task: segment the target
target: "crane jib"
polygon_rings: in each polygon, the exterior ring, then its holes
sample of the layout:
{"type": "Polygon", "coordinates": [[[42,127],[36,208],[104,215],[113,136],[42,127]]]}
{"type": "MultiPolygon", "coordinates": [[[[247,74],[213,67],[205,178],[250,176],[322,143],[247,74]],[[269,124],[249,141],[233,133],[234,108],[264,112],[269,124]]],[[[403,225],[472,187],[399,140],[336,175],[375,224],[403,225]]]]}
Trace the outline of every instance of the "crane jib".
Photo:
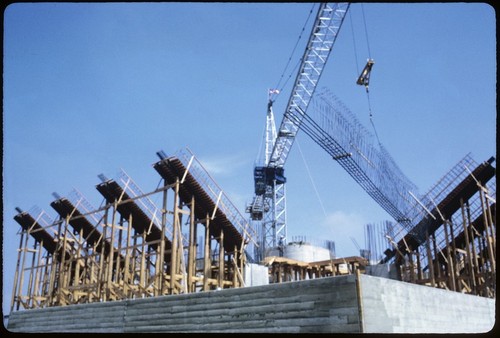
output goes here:
{"type": "Polygon", "coordinates": [[[301,123],[303,114],[305,114],[323,71],[349,7],[350,3],[322,3],[319,9],[302,59],[302,63],[300,67],[279,130],[268,165],[271,167],[283,167],[296,135],[301,123]],[[292,113],[298,109],[299,114],[292,113]]]}

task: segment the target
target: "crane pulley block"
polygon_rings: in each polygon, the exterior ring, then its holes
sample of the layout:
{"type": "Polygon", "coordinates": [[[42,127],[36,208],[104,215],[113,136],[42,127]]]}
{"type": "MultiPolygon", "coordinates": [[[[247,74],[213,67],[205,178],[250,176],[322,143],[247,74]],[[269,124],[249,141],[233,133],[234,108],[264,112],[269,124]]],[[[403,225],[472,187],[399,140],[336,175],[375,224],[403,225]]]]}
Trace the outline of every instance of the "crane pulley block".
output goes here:
{"type": "Polygon", "coordinates": [[[368,88],[369,84],[370,74],[374,63],[373,59],[368,59],[366,64],[363,70],[359,76],[356,82],[356,84],[361,85],[363,85],[368,88]]]}

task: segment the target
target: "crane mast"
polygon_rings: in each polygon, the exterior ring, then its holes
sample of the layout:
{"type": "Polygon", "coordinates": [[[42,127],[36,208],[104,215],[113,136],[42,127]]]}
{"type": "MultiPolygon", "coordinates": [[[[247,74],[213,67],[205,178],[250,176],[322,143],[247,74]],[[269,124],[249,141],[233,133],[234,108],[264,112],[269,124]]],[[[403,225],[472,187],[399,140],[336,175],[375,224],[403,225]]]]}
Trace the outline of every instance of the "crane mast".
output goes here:
{"type": "Polygon", "coordinates": [[[284,166],[300,126],[324,69],[350,4],[346,3],[321,3],[317,13],[301,63],[281,123],[273,140],[268,139],[268,135],[273,133],[267,128],[274,128],[274,117],[272,111],[272,101],[270,100],[268,106],[266,130],[266,156],[264,165],[254,167],[255,195],[253,201],[247,208],[253,221],[261,222],[261,233],[260,258],[264,257],[268,250],[286,241],[286,202],[284,166]],[[272,146],[272,152],[267,152],[272,146]]]}

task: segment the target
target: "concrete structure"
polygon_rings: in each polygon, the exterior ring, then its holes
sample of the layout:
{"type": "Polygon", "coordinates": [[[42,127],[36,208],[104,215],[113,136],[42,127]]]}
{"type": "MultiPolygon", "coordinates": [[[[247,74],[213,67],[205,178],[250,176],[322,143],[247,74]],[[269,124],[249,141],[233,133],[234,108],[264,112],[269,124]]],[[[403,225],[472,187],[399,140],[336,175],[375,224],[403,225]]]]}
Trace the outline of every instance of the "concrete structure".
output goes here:
{"type": "Polygon", "coordinates": [[[303,262],[312,262],[328,260],[335,257],[334,255],[329,249],[311,244],[306,242],[291,242],[284,246],[283,247],[283,253],[281,254],[278,247],[272,248],[268,256],[280,256],[303,262]]]}
{"type": "Polygon", "coordinates": [[[495,300],[365,275],[348,275],[285,283],[176,295],[98,303],[83,304],[13,312],[10,317],[8,330],[18,332],[279,332],[289,333],[310,332],[332,332],[353,333],[396,332],[400,333],[419,332],[486,332],[492,329],[495,321],[495,300]]]}
{"type": "Polygon", "coordinates": [[[363,316],[363,332],[376,333],[481,333],[491,331],[495,323],[495,299],[465,294],[383,278],[361,275],[361,303],[363,316]]]}
{"type": "Polygon", "coordinates": [[[269,284],[269,274],[267,266],[251,263],[246,263],[244,271],[244,285],[248,287],[249,286],[254,286],[265,285],[269,284]]]}

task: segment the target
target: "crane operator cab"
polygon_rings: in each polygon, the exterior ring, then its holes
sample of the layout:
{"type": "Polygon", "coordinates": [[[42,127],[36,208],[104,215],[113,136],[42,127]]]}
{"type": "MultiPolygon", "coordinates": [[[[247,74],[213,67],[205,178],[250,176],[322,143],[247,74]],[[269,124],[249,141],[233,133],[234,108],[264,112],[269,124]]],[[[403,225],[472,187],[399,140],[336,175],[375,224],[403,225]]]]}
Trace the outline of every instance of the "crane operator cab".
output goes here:
{"type": "Polygon", "coordinates": [[[286,179],[284,175],[284,168],[280,167],[264,167],[259,166],[254,168],[255,190],[255,195],[261,195],[265,194],[267,186],[273,186],[274,184],[279,185],[286,183],[286,179]]]}

